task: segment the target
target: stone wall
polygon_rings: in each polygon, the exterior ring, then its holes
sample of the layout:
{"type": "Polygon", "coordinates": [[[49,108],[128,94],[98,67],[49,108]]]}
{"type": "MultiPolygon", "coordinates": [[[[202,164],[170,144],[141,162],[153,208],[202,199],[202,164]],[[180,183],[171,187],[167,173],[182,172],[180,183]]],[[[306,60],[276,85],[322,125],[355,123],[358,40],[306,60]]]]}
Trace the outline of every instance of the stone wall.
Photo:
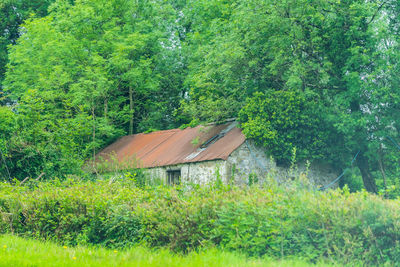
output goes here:
{"type": "Polygon", "coordinates": [[[227,169],[227,162],[223,160],[216,160],[212,161],[208,161],[192,163],[174,165],[163,167],[158,167],[145,170],[151,179],[161,179],[165,183],[167,183],[167,170],[181,170],[181,182],[185,183],[187,182],[199,184],[205,184],[216,180],[218,176],[221,177],[222,181],[226,183],[227,181],[226,179],[229,175],[231,169],[227,169]]]}
{"type": "Polygon", "coordinates": [[[256,146],[253,141],[248,140],[232,153],[228,159],[226,168],[231,170],[230,178],[237,184],[247,184],[249,180],[249,173],[257,176],[260,181],[264,180],[268,176],[273,179],[277,180],[279,182],[283,182],[287,179],[293,179],[300,176],[307,177],[310,182],[315,185],[325,185],[336,179],[339,174],[333,170],[330,166],[316,163],[312,164],[308,167],[304,164],[297,164],[292,168],[288,168],[278,167],[273,159],[267,156],[264,150],[256,146]]]}
{"type": "Polygon", "coordinates": [[[191,163],[152,168],[146,170],[151,179],[160,179],[167,184],[167,170],[181,170],[181,183],[190,182],[198,184],[204,184],[215,181],[219,175],[224,183],[231,182],[241,185],[248,184],[250,175],[257,178],[261,182],[266,180],[267,176],[280,182],[283,182],[288,179],[293,179],[300,176],[307,177],[310,182],[315,185],[325,185],[336,179],[339,174],[326,165],[318,164],[313,164],[307,168],[305,164],[298,164],[292,168],[288,168],[278,167],[273,159],[268,157],[263,149],[255,146],[254,142],[248,140],[237,149],[230,155],[227,161],[219,160],[191,163]]]}

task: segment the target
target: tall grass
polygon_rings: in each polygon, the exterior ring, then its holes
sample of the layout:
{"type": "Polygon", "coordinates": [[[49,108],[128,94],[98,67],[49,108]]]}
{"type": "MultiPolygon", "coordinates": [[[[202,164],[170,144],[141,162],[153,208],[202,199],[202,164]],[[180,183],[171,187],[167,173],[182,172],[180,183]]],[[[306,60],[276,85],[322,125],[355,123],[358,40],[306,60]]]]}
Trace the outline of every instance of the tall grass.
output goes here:
{"type": "MultiPolygon", "coordinates": [[[[8,267],[15,266],[21,267],[28,266],[77,266],[81,267],[90,266],[100,266],[104,267],[109,266],[159,266],[161,267],[168,266],[172,267],[177,266],[236,266],[240,267],[245,266],[292,266],[296,267],[309,266],[310,264],[306,262],[298,260],[292,260],[278,261],[270,259],[249,259],[242,255],[233,253],[219,251],[214,249],[197,253],[193,252],[187,255],[182,255],[174,254],[166,249],[153,250],[143,247],[134,247],[127,250],[110,250],[102,248],[56,246],[54,243],[29,240],[9,235],[0,236],[0,266],[8,267]]],[[[323,263],[319,263],[318,266],[329,266],[323,263]]]]}

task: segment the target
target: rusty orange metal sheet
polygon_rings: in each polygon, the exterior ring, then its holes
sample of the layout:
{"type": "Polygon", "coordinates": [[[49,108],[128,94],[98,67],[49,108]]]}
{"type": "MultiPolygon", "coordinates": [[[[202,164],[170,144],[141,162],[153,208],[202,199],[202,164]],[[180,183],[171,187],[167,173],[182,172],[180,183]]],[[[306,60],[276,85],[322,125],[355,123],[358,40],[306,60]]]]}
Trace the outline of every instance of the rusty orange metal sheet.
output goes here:
{"type": "Polygon", "coordinates": [[[233,151],[237,148],[245,141],[245,137],[239,128],[232,123],[218,125],[198,126],[194,128],[177,129],[161,131],[144,134],[144,133],[126,136],[122,137],[114,143],[104,149],[97,155],[97,159],[105,159],[109,160],[112,157],[119,162],[136,162],[137,167],[147,168],[172,165],[193,162],[206,161],[219,159],[226,160],[233,151]],[[200,146],[218,134],[220,136],[204,147],[200,146]]]}

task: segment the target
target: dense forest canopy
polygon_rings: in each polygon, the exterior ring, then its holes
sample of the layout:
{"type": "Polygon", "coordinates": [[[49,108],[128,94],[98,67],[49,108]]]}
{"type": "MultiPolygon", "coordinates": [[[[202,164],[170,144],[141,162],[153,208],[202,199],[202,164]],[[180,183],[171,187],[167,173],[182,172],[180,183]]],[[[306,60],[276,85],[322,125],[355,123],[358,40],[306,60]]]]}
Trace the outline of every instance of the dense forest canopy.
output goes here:
{"type": "Polygon", "coordinates": [[[395,0],[216,0],[38,0],[34,1],[0,0],[0,141],[1,159],[0,172],[2,177],[22,179],[45,173],[46,177],[63,177],[69,174],[79,174],[83,163],[105,145],[125,134],[179,127],[183,124],[238,118],[246,135],[265,147],[280,164],[289,164],[294,150],[298,160],[321,160],[329,162],[339,170],[345,170],[356,153],[355,167],[346,178],[348,183],[360,176],[366,189],[375,193],[392,185],[400,185],[399,150],[400,111],[399,64],[400,3],[395,0]]]}

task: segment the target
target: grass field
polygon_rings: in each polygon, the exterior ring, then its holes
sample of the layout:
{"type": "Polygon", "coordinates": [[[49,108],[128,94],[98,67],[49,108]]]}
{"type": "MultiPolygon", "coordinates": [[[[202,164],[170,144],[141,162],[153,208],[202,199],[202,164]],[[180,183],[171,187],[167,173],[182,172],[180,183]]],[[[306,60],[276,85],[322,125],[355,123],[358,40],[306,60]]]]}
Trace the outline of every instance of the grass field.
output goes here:
{"type": "MultiPolygon", "coordinates": [[[[4,235],[0,237],[0,266],[73,266],[179,266],[295,266],[311,266],[308,263],[295,260],[276,261],[269,259],[250,259],[240,255],[213,250],[197,253],[191,253],[185,256],[173,254],[167,250],[152,250],[142,247],[136,247],[125,251],[109,250],[102,248],[77,247],[71,248],[72,247],[59,246],[53,243],[26,239],[10,235],[4,235]]],[[[324,264],[318,264],[318,266],[329,266],[324,264]]]]}

